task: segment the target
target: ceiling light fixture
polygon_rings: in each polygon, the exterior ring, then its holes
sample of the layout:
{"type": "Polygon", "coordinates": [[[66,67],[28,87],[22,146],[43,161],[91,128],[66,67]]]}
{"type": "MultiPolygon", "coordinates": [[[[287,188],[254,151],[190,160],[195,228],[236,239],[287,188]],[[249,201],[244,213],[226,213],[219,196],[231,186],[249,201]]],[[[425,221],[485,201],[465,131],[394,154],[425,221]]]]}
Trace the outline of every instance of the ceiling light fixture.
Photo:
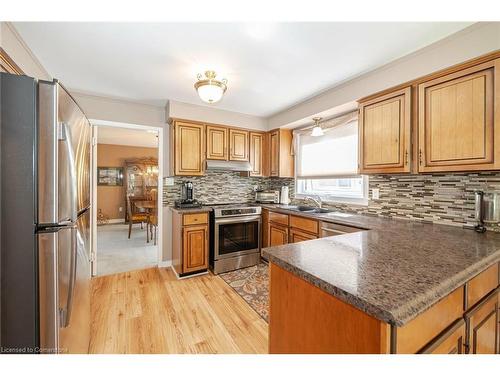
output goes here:
{"type": "Polygon", "coordinates": [[[216,75],[215,71],[210,70],[205,72],[205,80],[201,74],[197,74],[198,81],[194,85],[195,89],[196,89],[200,98],[205,102],[211,104],[215,103],[221,100],[223,95],[227,88],[227,79],[217,80],[215,79],[216,75]]]}
{"type": "Polygon", "coordinates": [[[320,117],[316,117],[312,119],[315,123],[312,129],[311,136],[316,137],[325,135],[324,134],[323,130],[321,127],[319,123],[320,122],[322,118],[320,117]]]}

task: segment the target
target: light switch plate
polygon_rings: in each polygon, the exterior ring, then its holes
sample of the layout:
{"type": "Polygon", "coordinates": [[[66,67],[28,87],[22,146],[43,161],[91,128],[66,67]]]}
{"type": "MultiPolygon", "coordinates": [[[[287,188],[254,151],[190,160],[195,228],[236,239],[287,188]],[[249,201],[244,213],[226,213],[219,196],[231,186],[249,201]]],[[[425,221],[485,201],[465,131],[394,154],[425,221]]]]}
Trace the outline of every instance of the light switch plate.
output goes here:
{"type": "Polygon", "coordinates": [[[167,186],[174,186],[174,178],[172,177],[165,177],[164,182],[166,187],[167,186]]]}
{"type": "Polygon", "coordinates": [[[372,191],[372,199],[379,199],[380,195],[380,190],[377,188],[373,188],[372,191]]]}

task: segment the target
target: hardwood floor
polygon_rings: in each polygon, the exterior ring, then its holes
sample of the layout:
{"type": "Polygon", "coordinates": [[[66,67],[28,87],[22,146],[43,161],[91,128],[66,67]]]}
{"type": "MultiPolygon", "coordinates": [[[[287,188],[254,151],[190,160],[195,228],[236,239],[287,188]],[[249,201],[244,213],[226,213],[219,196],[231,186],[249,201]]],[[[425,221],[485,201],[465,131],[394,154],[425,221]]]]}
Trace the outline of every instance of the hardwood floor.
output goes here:
{"type": "Polygon", "coordinates": [[[92,310],[92,333],[90,347],[90,353],[268,353],[268,325],[253,309],[220,278],[211,274],[182,280],[177,280],[171,268],[150,268],[150,269],[128,272],[93,279],[92,310]]]}

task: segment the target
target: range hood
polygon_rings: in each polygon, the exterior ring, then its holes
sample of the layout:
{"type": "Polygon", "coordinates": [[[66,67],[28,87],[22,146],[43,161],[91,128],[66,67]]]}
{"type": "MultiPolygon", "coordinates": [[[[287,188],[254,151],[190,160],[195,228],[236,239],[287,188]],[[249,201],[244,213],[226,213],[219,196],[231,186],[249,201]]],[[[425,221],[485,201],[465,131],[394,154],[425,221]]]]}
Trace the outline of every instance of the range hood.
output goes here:
{"type": "Polygon", "coordinates": [[[206,160],[206,170],[222,170],[231,171],[248,172],[253,170],[249,162],[243,161],[232,161],[212,160],[206,160]]]}

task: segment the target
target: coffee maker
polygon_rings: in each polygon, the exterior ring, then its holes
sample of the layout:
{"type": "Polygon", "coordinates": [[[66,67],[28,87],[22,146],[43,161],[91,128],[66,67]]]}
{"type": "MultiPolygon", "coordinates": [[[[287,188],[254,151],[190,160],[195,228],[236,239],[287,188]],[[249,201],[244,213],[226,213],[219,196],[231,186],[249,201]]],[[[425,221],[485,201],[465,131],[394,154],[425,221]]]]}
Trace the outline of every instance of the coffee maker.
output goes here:
{"type": "Polygon", "coordinates": [[[182,183],[181,192],[181,199],[176,201],[175,202],[175,207],[180,208],[192,208],[201,207],[201,203],[194,198],[194,189],[192,181],[186,181],[182,183]]]}

